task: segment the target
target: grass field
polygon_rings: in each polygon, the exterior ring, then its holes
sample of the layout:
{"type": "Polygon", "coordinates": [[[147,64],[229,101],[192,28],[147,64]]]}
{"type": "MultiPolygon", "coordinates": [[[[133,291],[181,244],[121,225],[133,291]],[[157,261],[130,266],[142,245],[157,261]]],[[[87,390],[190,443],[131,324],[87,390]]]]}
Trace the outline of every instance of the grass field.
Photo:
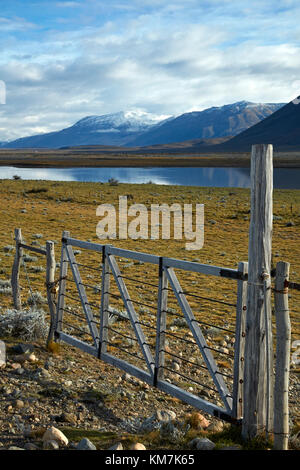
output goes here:
{"type": "MultiPolygon", "coordinates": [[[[184,186],[161,186],[153,184],[119,184],[115,186],[105,183],[59,182],[19,180],[0,180],[0,193],[1,226],[0,235],[0,277],[1,283],[0,306],[11,307],[12,303],[7,282],[10,277],[14,254],[14,228],[20,227],[26,243],[44,247],[46,240],[55,240],[56,261],[60,261],[60,241],[63,230],[68,230],[73,238],[101,243],[96,234],[96,226],[99,220],[95,213],[98,204],[109,203],[118,207],[119,195],[128,195],[128,205],[135,203],[144,203],[148,208],[155,203],[200,203],[204,204],[205,219],[204,246],[200,251],[186,251],[185,246],[186,240],[106,240],[111,244],[122,248],[231,268],[236,268],[239,261],[248,261],[248,233],[250,214],[250,194],[248,189],[182,187],[184,186]]],[[[274,190],[273,262],[273,266],[281,259],[291,264],[290,279],[295,282],[300,281],[300,190],[274,190]]],[[[192,287],[199,293],[205,287],[205,297],[217,297],[235,301],[236,287],[232,281],[216,279],[210,276],[200,280],[195,273],[181,273],[182,284],[187,289],[192,287]]],[[[27,274],[21,270],[22,300],[26,303],[30,293],[27,275],[30,279],[32,289],[45,297],[45,260],[38,256],[30,257],[34,253],[28,253],[27,274]]],[[[299,338],[300,294],[296,291],[290,291],[290,304],[294,339],[299,338]]],[[[127,275],[135,274],[137,280],[153,279],[157,284],[157,273],[149,268],[128,263],[125,267],[127,275]]],[[[222,315],[222,311],[212,308],[211,304],[203,302],[207,309],[205,314],[212,320],[222,315]]],[[[78,253],[79,262],[86,264],[95,263],[94,253],[78,253]]],[[[231,318],[230,324],[234,322],[234,309],[226,309],[226,318],[231,318]]],[[[101,281],[90,272],[87,277],[96,285],[101,281]]],[[[176,299],[170,299],[169,307],[176,306],[176,299]]],[[[191,298],[191,306],[197,309],[197,303],[191,298]]],[[[133,293],[137,294],[137,289],[133,285],[133,293]]]]}

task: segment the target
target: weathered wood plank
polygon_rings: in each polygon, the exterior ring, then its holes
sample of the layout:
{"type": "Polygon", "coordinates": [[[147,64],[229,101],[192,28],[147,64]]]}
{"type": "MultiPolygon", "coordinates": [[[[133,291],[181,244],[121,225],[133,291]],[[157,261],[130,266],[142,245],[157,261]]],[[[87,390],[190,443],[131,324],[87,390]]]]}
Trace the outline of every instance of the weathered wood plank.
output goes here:
{"type": "Polygon", "coordinates": [[[179,399],[195,408],[203,411],[208,413],[213,416],[228,415],[228,418],[230,418],[230,414],[228,414],[228,410],[222,408],[218,406],[188,392],[180,388],[175,385],[169,383],[162,380],[157,381],[157,388],[164,392],[169,394],[179,399]]]}
{"type": "Polygon", "coordinates": [[[17,311],[21,309],[21,300],[19,280],[19,276],[21,261],[23,255],[23,251],[21,246],[22,240],[22,233],[20,228],[16,228],[15,233],[16,251],[13,265],[12,269],[11,280],[12,294],[14,307],[17,311]]]}
{"type": "Polygon", "coordinates": [[[288,450],[289,423],[289,379],[290,359],[291,337],[291,327],[289,314],[288,295],[289,263],[283,262],[278,262],[276,268],[275,293],[275,305],[276,327],[277,331],[275,384],[274,395],[274,449],[279,450],[288,450]]]}
{"type": "Polygon", "coordinates": [[[55,325],[56,311],[56,307],[54,301],[55,295],[54,291],[55,285],[54,287],[56,264],[55,258],[54,243],[51,241],[46,241],[46,280],[47,298],[50,316],[50,326],[47,339],[47,346],[54,338],[55,325]]]}
{"type": "Polygon", "coordinates": [[[248,274],[248,293],[246,323],[245,357],[244,378],[244,413],[242,434],[245,439],[250,439],[266,431],[267,423],[267,404],[269,399],[267,391],[268,375],[269,371],[267,370],[266,319],[271,318],[269,296],[265,297],[264,279],[270,277],[271,267],[272,215],[273,169],[273,150],[272,145],[259,144],[252,146],[251,161],[251,216],[249,233],[248,274]]]}
{"type": "Polygon", "coordinates": [[[178,280],[172,268],[165,268],[168,279],[183,313],[187,321],[187,323],[201,352],[207,367],[228,412],[231,413],[232,405],[232,398],[228,395],[230,395],[222,376],[219,372],[217,365],[213,357],[208,348],[206,341],[189,305],[178,280]]]}
{"type": "MultiPolygon", "coordinates": [[[[65,302],[66,280],[68,269],[68,259],[66,251],[66,244],[63,240],[62,242],[60,268],[59,286],[58,299],[56,313],[55,331],[54,336],[56,340],[58,337],[57,335],[62,331],[63,325],[63,319],[65,302]]],[[[63,238],[69,237],[69,232],[64,230],[63,234],[63,238]]]]}
{"type": "Polygon", "coordinates": [[[204,274],[209,275],[221,277],[227,277],[237,279],[238,271],[233,269],[218,267],[219,266],[208,265],[176,259],[164,257],[163,260],[163,265],[166,267],[170,267],[180,269],[182,270],[195,272],[204,274]]]}
{"type": "Polygon", "coordinates": [[[99,252],[103,252],[102,251],[103,244],[101,244],[90,242],[80,240],[69,237],[63,237],[63,239],[65,239],[66,244],[71,246],[85,249],[99,252]]]}
{"type": "Polygon", "coordinates": [[[122,298],[125,307],[128,313],[128,315],[135,333],[147,364],[149,371],[154,375],[154,370],[155,362],[152,355],[143,331],[139,323],[139,320],[132,303],[127,289],[123,279],[122,278],[119,268],[113,255],[109,254],[108,257],[109,264],[122,298]]]}
{"type": "Polygon", "coordinates": [[[107,246],[103,245],[102,256],[102,268],[101,291],[101,295],[100,318],[100,334],[99,355],[99,359],[101,356],[104,352],[107,352],[108,333],[109,311],[109,301],[110,279],[110,269],[108,259],[106,253],[107,246]]]}
{"type": "Polygon", "coordinates": [[[168,281],[166,273],[164,269],[163,270],[162,257],[159,266],[159,275],[158,298],[157,320],[156,331],[157,332],[156,339],[155,368],[154,383],[155,386],[158,379],[163,379],[164,373],[163,367],[165,362],[165,348],[166,316],[167,310],[168,288],[168,281]]]}
{"type": "Polygon", "coordinates": [[[93,313],[90,308],[88,300],[85,289],[82,283],[81,276],[77,264],[73,251],[72,246],[67,244],[66,247],[66,251],[69,261],[72,272],[77,288],[82,306],[94,343],[97,348],[99,345],[99,333],[94,321],[93,313]]]}
{"type": "MultiPolygon", "coordinates": [[[[244,368],[244,359],[245,337],[246,316],[247,302],[247,281],[240,280],[238,281],[237,296],[236,319],[235,350],[234,359],[234,374],[233,397],[232,415],[238,419],[241,419],[243,415],[243,390],[244,368]]],[[[240,262],[237,269],[245,276],[248,272],[248,263],[244,262],[240,262]]]]}
{"type": "Polygon", "coordinates": [[[98,348],[97,348],[78,339],[61,331],[57,332],[58,340],[63,341],[72,346],[76,347],[84,352],[96,357],[98,356],[98,348]]]}
{"type": "Polygon", "coordinates": [[[114,247],[110,245],[107,249],[108,254],[111,254],[117,256],[149,263],[158,265],[160,257],[158,256],[145,253],[128,250],[114,247]]]}
{"type": "Polygon", "coordinates": [[[28,245],[24,243],[20,243],[20,247],[27,250],[37,253],[37,254],[46,255],[47,253],[45,249],[39,248],[29,245],[28,245]]]}

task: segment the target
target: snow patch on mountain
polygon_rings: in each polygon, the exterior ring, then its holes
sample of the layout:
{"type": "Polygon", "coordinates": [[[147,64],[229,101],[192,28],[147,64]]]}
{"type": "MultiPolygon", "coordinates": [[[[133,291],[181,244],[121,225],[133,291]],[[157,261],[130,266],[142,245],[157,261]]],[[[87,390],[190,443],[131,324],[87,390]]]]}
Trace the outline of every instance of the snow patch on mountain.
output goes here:
{"type": "Polygon", "coordinates": [[[75,123],[73,127],[88,128],[93,129],[98,132],[114,132],[121,129],[130,132],[139,132],[163,122],[167,119],[171,119],[171,116],[157,115],[139,110],[125,111],[99,116],[97,115],[88,116],[75,123]]]}

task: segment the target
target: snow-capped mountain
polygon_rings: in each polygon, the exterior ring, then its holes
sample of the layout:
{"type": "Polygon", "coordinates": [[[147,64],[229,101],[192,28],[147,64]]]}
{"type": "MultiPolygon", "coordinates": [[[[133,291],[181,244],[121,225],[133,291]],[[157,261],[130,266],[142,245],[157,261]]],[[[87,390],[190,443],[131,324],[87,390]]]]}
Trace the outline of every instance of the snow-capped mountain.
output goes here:
{"type": "Polygon", "coordinates": [[[195,111],[176,116],[159,116],[138,110],[119,112],[113,114],[88,116],[81,119],[71,126],[59,131],[22,138],[4,144],[1,148],[57,148],[69,146],[91,145],[122,146],[132,147],[172,143],[195,139],[209,139],[236,135],[261,121],[284,105],[283,103],[271,104],[257,104],[244,101],[219,107],[208,108],[202,111],[195,111]]]}
{"type": "Polygon", "coordinates": [[[209,139],[230,136],[234,136],[256,124],[282,107],[284,103],[275,103],[258,104],[245,101],[241,101],[236,103],[226,105],[219,107],[213,107],[200,111],[195,111],[183,114],[163,124],[157,128],[151,128],[131,142],[131,145],[143,146],[150,145],[164,144],[196,139],[209,139]]]}

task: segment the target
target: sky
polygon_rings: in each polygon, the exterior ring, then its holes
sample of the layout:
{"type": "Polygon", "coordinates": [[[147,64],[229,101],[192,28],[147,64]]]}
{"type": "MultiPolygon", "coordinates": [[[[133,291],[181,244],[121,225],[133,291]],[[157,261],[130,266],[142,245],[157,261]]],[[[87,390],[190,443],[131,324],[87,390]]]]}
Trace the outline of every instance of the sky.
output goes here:
{"type": "Polygon", "coordinates": [[[139,110],[165,117],[241,101],[282,103],[290,101],[300,94],[300,4],[299,0],[116,0],[51,1],[47,0],[0,0],[0,141],[12,140],[20,137],[59,130],[69,126],[85,116],[109,114],[121,111],[139,110]]]}

